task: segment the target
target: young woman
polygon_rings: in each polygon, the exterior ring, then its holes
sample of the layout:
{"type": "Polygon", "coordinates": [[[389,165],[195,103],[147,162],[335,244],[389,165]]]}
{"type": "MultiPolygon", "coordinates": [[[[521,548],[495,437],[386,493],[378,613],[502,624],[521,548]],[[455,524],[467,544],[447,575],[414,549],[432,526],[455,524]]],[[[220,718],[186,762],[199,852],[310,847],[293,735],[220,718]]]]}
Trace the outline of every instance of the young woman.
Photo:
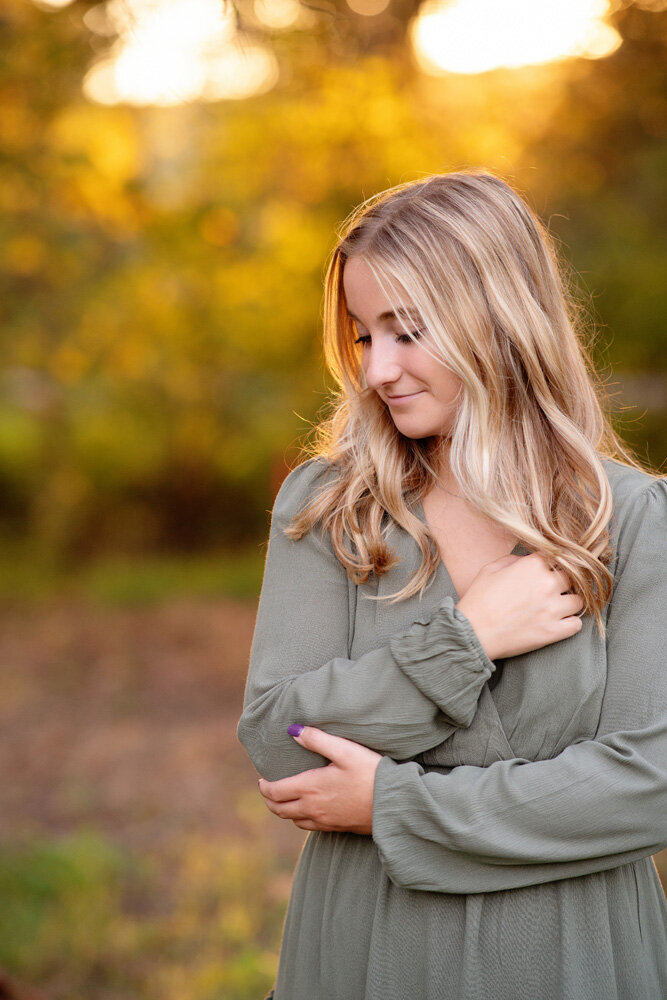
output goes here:
{"type": "Polygon", "coordinates": [[[276,503],[239,736],[263,778],[259,787],[271,812],[310,831],[295,874],[275,993],[276,1000],[651,1000],[667,996],[666,907],[650,856],[664,844],[667,813],[667,484],[631,466],[604,417],[570,316],[549,238],[520,197],[493,175],[454,173],[395,188],[366,203],[352,216],[332,257],[325,285],[325,341],[328,363],[341,388],[332,417],[323,428],[317,456],[290,473],[276,503]]]}

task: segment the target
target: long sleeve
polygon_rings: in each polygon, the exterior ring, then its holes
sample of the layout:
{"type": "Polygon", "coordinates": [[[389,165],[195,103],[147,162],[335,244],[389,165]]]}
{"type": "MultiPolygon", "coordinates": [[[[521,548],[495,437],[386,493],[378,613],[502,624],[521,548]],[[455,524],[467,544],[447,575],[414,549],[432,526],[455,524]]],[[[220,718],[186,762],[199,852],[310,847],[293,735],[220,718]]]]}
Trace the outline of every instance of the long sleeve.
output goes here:
{"type": "Polygon", "coordinates": [[[605,870],[656,853],[667,841],[667,483],[658,480],[629,498],[619,516],[615,585],[607,622],[607,678],[596,737],[576,742],[554,758],[536,761],[517,759],[499,761],[486,768],[461,766],[446,774],[426,771],[415,763],[397,763],[387,755],[379,765],[375,782],[373,835],[386,871],[394,883],[407,888],[455,893],[470,893],[509,889],[605,870]]]}
{"type": "Polygon", "coordinates": [[[290,723],[301,722],[356,741],[398,759],[406,759],[443,742],[458,727],[471,723],[482,687],[494,669],[466,619],[455,609],[451,598],[390,642],[355,659],[348,658],[354,610],[349,607],[355,591],[326,537],[315,529],[298,541],[290,540],[283,531],[303,501],[317,486],[323,472],[320,463],[310,462],[291,473],[275,504],[263,586],[252,648],[244,708],[237,733],[260,774],[272,781],[324,763],[322,758],[301,747],[285,733],[290,723]]]}

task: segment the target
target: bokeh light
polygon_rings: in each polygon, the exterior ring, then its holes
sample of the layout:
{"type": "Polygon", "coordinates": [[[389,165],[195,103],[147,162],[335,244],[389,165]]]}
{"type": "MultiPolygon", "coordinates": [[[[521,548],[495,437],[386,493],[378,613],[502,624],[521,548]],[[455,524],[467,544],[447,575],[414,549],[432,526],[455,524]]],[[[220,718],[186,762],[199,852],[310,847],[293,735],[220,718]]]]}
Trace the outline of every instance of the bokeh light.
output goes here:
{"type": "Polygon", "coordinates": [[[609,0],[504,0],[503,4],[494,0],[456,0],[452,2],[430,0],[421,7],[411,26],[412,45],[421,68],[432,73],[480,73],[502,67],[511,68],[542,63],[574,56],[592,58],[606,57],[622,44],[620,36],[604,19],[609,12],[609,0]]]}
{"type": "Polygon", "coordinates": [[[301,16],[302,8],[297,0],[255,0],[253,7],[254,13],[261,24],[274,29],[283,29],[294,26],[301,16]]]}
{"type": "Polygon", "coordinates": [[[74,0],[33,0],[39,8],[40,7],[49,8],[54,10],[61,9],[71,4],[74,0]]]}
{"type": "Polygon", "coordinates": [[[238,33],[233,9],[217,0],[110,0],[105,4],[90,10],[86,22],[89,29],[101,36],[117,35],[118,39],[107,56],[92,67],[84,82],[84,93],[93,101],[104,104],[177,105],[196,100],[238,99],[262,92],[275,84],[278,74],[277,62],[272,52],[257,44],[250,44],[238,33]]]}

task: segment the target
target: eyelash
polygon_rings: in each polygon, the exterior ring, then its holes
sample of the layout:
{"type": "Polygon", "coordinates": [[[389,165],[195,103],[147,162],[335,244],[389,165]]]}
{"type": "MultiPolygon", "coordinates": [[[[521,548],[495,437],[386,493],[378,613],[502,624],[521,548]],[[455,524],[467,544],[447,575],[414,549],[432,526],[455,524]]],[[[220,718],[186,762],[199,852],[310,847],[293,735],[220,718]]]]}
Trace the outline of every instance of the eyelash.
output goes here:
{"type": "MultiPolygon", "coordinates": [[[[419,340],[423,334],[423,330],[413,330],[410,335],[406,334],[396,334],[396,342],[403,344],[409,344],[414,342],[414,340],[419,340]]],[[[353,342],[357,344],[365,345],[370,343],[371,339],[370,335],[361,335],[353,342]]]]}

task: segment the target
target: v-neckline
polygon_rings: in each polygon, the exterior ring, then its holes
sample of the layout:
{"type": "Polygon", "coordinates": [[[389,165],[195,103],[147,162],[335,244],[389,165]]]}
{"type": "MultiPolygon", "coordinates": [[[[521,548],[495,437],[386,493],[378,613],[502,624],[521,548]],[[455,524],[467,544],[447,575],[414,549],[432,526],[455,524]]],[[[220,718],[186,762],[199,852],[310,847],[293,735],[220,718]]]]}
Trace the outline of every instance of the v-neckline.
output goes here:
{"type": "MultiPolygon", "coordinates": [[[[439,556],[437,574],[443,573],[449,585],[455,604],[459,602],[461,598],[451,576],[451,574],[442,556],[439,556]]],[[[429,527],[428,522],[420,499],[412,509],[425,526],[429,527]]],[[[525,547],[521,541],[517,541],[510,554],[522,556],[529,554],[529,550],[525,547]]]]}

